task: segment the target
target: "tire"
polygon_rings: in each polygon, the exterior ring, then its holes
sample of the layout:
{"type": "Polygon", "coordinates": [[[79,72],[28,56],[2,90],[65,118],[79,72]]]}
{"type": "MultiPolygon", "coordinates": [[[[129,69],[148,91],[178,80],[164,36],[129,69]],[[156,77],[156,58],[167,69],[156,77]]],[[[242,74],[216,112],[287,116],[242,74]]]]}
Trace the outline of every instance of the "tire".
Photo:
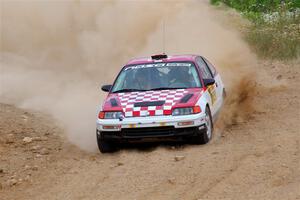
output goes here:
{"type": "Polygon", "coordinates": [[[103,138],[96,133],[97,135],[97,142],[98,148],[101,153],[107,153],[114,152],[116,149],[113,143],[111,142],[110,142],[103,140],[103,138]]]}
{"type": "Polygon", "coordinates": [[[206,115],[206,132],[203,132],[205,133],[199,131],[196,136],[192,139],[192,142],[195,144],[205,144],[209,142],[211,140],[213,131],[213,124],[210,110],[208,106],[207,106],[205,111],[206,115]]]}

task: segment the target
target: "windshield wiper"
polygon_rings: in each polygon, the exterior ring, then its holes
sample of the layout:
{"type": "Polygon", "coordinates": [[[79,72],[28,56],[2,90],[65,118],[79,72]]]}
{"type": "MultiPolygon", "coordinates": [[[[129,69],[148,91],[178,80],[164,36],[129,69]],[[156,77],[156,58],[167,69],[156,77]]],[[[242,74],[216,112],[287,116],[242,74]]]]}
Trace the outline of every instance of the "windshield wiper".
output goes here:
{"type": "Polygon", "coordinates": [[[118,93],[127,92],[131,92],[142,91],[146,91],[148,90],[136,89],[123,89],[115,91],[112,93],[118,93]]]}
{"type": "Polygon", "coordinates": [[[161,87],[157,88],[153,88],[149,90],[167,90],[180,89],[187,89],[187,87],[161,87]]]}

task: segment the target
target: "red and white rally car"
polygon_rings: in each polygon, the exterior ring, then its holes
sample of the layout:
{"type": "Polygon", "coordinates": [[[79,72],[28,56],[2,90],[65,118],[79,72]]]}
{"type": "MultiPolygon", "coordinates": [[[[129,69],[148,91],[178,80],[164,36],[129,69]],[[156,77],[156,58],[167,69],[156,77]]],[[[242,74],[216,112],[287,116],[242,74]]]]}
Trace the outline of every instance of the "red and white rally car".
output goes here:
{"type": "Polygon", "coordinates": [[[201,144],[208,143],[212,137],[213,123],[222,106],[225,95],[224,85],[219,74],[211,63],[203,57],[196,55],[187,55],[169,56],[162,54],[144,58],[135,59],[128,62],[123,68],[112,85],[106,85],[102,86],[102,91],[109,92],[99,111],[97,122],[97,141],[99,149],[102,153],[114,151],[118,142],[146,141],[160,139],[188,139],[194,143],[201,144]]]}

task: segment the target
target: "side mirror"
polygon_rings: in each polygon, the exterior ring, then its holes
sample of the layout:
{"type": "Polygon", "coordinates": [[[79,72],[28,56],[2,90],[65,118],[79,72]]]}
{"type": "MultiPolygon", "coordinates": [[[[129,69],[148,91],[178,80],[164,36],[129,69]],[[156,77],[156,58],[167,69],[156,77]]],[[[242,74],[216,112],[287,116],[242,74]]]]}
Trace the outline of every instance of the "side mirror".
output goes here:
{"type": "Polygon", "coordinates": [[[213,85],[215,82],[215,80],[213,79],[203,79],[205,87],[206,86],[213,85]]]}
{"type": "Polygon", "coordinates": [[[105,92],[109,92],[112,86],[113,85],[103,85],[101,88],[101,90],[105,92]]]}

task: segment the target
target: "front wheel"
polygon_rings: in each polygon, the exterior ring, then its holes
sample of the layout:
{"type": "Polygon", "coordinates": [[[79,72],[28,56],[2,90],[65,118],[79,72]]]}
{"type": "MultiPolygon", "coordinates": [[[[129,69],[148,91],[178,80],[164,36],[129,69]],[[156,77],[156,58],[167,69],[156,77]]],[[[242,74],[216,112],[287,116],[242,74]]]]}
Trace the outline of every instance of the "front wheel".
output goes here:
{"type": "Polygon", "coordinates": [[[116,149],[113,143],[105,140],[102,138],[101,138],[100,134],[99,136],[97,132],[96,135],[97,133],[97,142],[98,148],[101,153],[105,153],[114,152],[116,149]]]}
{"type": "Polygon", "coordinates": [[[205,121],[206,131],[204,132],[200,132],[200,130],[194,138],[193,138],[192,142],[196,144],[205,144],[209,142],[211,140],[212,136],[213,128],[213,124],[211,114],[209,107],[206,107],[205,114],[205,121]]]}

